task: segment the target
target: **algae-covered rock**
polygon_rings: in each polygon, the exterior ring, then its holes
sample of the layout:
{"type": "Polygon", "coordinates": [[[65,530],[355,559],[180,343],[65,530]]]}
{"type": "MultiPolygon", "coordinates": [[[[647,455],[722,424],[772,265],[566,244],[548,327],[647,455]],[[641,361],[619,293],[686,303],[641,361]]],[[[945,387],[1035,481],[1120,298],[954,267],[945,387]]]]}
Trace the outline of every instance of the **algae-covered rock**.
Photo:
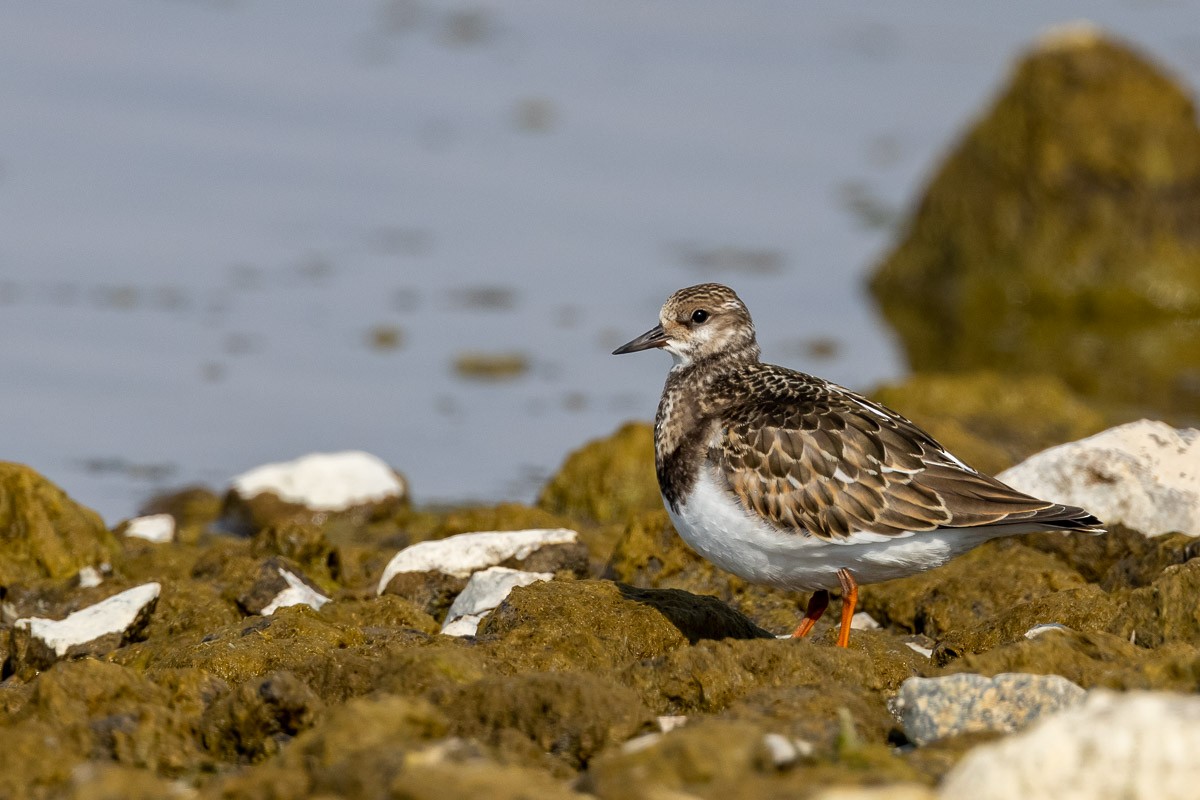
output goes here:
{"type": "Polygon", "coordinates": [[[1096,536],[1053,533],[1038,534],[1022,537],[1022,544],[1053,554],[1076,569],[1089,581],[1108,591],[1149,585],[1169,566],[1183,563],[1200,555],[1200,539],[1180,534],[1168,534],[1152,538],[1119,524],[1106,523],[1107,534],[1096,536]]]}
{"type": "Polygon", "coordinates": [[[890,323],[899,331],[911,366],[917,370],[963,370],[987,367],[1012,372],[1055,374],[1080,393],[1188,413],[1200,405],[1200,341],[1194,321],[1200,312],[1200,243],[1195,229],[1200,201],[1200,129],[1190,93],[1138,52],[1087,29],[1045,39],[1017,65],[1006,89],[942,164],[924,194],[901,242],[880,266],[870,285],[890,323]]]}
{"type": "Polygon", "coordinates": [[[1047,632],[1032,639],[1021,639],[978,654],[971,654],[950,662],[945,668],[945,673],[970,672],[989,675],[1011,672],[1060,675],[1085,688],[1103,687],[1118,689],[1148,688],[1193,691],[1200,687],[1200,649],[1185,643],[1169,643],[1155,650],[1140,648],[1124,638],[1106,633],[1083,633],[1067,630],[1047,632]]]}
{"type": "Polygon", "coordinates": [[[1112,627],[1112,632],[1146,647],[1157,647],[1166,642],[1185,642],[1200,646],[1200,558],[1180,565],[1168,567],[1152,584],[1129,592],[1127,602],[1112,627]]]}
{"type": "Polygon", "coordinates": [[[1050,593],[1004,608],[975,625],[947,631],[933,652],[934,663],[943,664],[966,653],[984,652],[997,646],[1026,638],[1038,626],[1057,625],[1080,632],[1107,631],[1120,609],[1122,604],[1093,583],[1078,587],[1050,593]]]}
{"type": "Polygon", "coordinates": [[[290,672],[281,671],[247,681],[209,708],[201,721],[201,739],[208,750],[221,760],[255,762],[276,753],[285,742],[301,732],[313,726],[323,711],[323,703],[307,685],[290,672]]]}
{"type": "Polygon", "coordinates": [[[110,561],[118,550],[118,543],[98,514],[74,502],[59,488],[32,469],[20,464],[0,462],[0,587],[49,577],[56,578],[74,575],[83,567],[110,561]]]}
{"type": "Polygon", "coordinates": [[[152,680],[121,666],[86,659],[60,663],[36,678],[29,700],[6,721],[0,755],[0,797],[25,797],[36,787],[62,787],[72,776],[72,769],[87,758],[114,761],[126,766],[150,769],[167,776],[211,765],[211,760],[198,746],[196,721],[207,703],[227,690],[223,683],[191,671],[161,673],[152,680]]]}
{"type": "Polygon", "coordinates": [[[650,800],[654,798],[695,797],[729,800],[771,797],[807,797],[820,788],[841,785],[877,785],[892,782],[920,780],[918,775],[885,745],[847,741],[835,757],[777,765],[770,743],[768,728],[741,720],[703,719],[620,751],[606,753],[594,761],[581,787],[605,800],[650,800]]]}
{"type": "Polygon", "coordinates": [[[614,547],[604,576],[639,587],[677,589],[700,595],[711,595],[732,605],[762,627],[779,632],[793,630],[800,620],[799,603],[803,594],[754,585],[717,567],[690,549],[676,533],[665,511],[660,508],[632,516],[614,547]]]}
{"type": "Polygon", "coordinates": [[[572,770],[582,769],[598,752],[611,745],[619,744],[653,725],[653,717],[635,692],[606,678],[584,673],[534,673],[510,677],[492,676],[441,693],[438,705],[451,720],[456,735],[477,739],[536,764],[544,754],[560,760],[572,770]]]}
{"type": "Polygon", "coordinates": [[[900,382],[876,389],[872,394],[874,398],[920,424],[952,452],[979,470],[993,474],[1045,448],[1082,438],[1103,429],[1106,421],[1101,414],[1081,400],[1059,379],[1051,375],[1004,375],[992,369],[956,373],[917,373],[900,382]]]}
{"type": "Polygon", "coordinates": [[[888,634],[860,631],[849,649],[833,647],[808,639],[785,639],[704,641],[654,658],[643,659],[627,666],[623,680],[640,692],[647,705],[660,714],[718,713],[742,696],[761,689],[804,686],[822,689],[836,683],[865,694],[876,693],[879,708],[883,710],[883,693],[895,690],[905,679],[919,674],[927,662],[888,634]]]}
{"type": "Polygon", "coordinates": [[[593,441],[571,454],[542,490],[538,500],[538,506],[554,513],[594,520],[601,523],[623,522],[630,513],[662,507],[654,466],[653,427],[644,423],[628,423],[609,437],[593,441]]]}
{"type": "Polygon", "coordinates": [[[478,632],[489,650],[508,672],[525,671],[579,671],[607,673],[631,661],[662,655],[687,643],[687,638],[662,612],[648,604],[624,597],[616,584],[602,581],[551,581],[516,588],[502,604],[482,621],[478,632]]]}
{"type": "Polygon", "coordinates": [[[149,516],[168,513],[175,521],[177,542],[194,543],[220,517],[222,500],[219,495],[206,487],[192,486],[154,497],[139,509],[138,516],[149,516]]]}
{"type": "Polygon", "coordinates": [[[1016,538],[988,542],[936,569],[909,577],[864,587],[860,591],[860,607],[881,622],[935,638],[980,624],[1000,611],[1051,593],[1081,587],[1085,582],[1080,574],[1052,556],[1021,545],[1016,538]]]}

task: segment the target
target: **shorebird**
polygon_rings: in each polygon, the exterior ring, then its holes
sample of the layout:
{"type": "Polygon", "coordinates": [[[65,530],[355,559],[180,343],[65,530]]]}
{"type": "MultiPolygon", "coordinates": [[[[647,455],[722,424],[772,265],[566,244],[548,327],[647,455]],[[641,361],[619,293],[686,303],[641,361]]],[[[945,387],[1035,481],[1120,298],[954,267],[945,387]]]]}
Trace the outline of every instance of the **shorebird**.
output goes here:
{"type": "Polygon", "coordinates": [[[682,289],[667,298],[656,326],[614,351],[615,355],[660,348],[673,358],[655,420],[656,472],[664,504],[679,535],[694,550],[718,566],[754,583],[814,593],[793,636],[806,637],[829,604],[829,590],[840,589],[843,602],[837,646],[847,647],[859,586],[915,574],[938,566],[992,538],[1045,531],[1103,532],[1102,523],[1084,509],[1033,498],[969,466],[904,416],[861,395],[812,375],[761,362],[754,326],[746,306],[732,289],[710,282],[682,289]]]}

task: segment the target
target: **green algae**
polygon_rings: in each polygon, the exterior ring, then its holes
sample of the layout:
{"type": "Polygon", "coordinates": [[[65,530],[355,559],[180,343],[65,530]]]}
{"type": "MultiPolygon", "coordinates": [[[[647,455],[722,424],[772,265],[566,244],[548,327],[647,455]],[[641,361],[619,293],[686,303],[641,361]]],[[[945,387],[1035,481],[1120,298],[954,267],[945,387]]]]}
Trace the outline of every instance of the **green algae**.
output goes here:
{"type": "Polygon", "coordinates": [[[161,514],[169,514],[174,518],[176,527],[175,541],[193,544],[215,524],[220,517],[222,505],[221,497],[206,487],[195,486],[178,490],[152,498],[139,511],[139,516],[161,514]]]}
{"type": "Polygon", "coordinates": [[[59,488],[28,466],[0,461],[0,587],[46,578],[59,578],[74,575],[84,566],[97,566],[112,559],[118,549],[117,541],[95,512],[77,504],[59,488]]]}
{"type": "Polygon", "coordinates": [[[980,624],[998,612],[1052,593],[1081,587],[1086,583],[1080,574],[1053,556],[1022,545],[1018,539],[1001,539],[986,543],[939,568],[905,578],[863,587],[860,591],[859,606],[883,624],[926,635],[936,639],[950,632],[964,630],[980,624]]]}
{"type": "Polygon", "coordinates": [[[470,684],[453,687],[437,694],[438,705],[452,722],[452,730],[456,735],[481,741],[507,755],[506,761],[540,763],[564,778],[585,767],[592,758],[607,747],[624,742],[635,734],[653,728],[653,717],[634,691],[607,678],[586,673],[531,673],[515,676],[488,676],[470,684]]]}
{"type": "Polygon", "coordinates": [[[247,681],[213,704],[206,710],[200,723],[200,738],[207,750],[221,760],[232,762],[257,762],[278,752],[286,741],[315,724],[324,711],[324,703],[304,682],[288,671],[279,671],[274,673],[247,681]]]}
{"type": "Polygon", "coordinates": [[[1145,647],[1158,647],[1169,642],[1182,642],[1194,645],[1200,645],[1200,583],[1200,558],[1178,565],[1167,567],[1150,585],[1130,591],[1126,594],[1127,602],[1111,628],[1112,632],[1145,647]]]}
{"type": "Polygon", "coordinates": [[[994,474],[1048,447],[1080,439],[1103,430],[1107,426],[1105,417],[1074,394],[1062,380],[1050,375],[1004,375],[993,370],[976,370],[957,373],[916,373],[899,382],[876,389],[871,396],[903,414],[927,430],[952,452],[976,468],[994,474]]]}
{"type": "Polygon", "coordinates": [[[957,145],[928,186],[900,242],[880,266],[870,285],[889,322],[900,334],[911,366],[918,371],[992,368],[1007,372],[1055,374],[1081,394],[1187,414],[1195,411],[1200,395],[1194,377],[1200,366],[1200,237],[1200,129],[1190,95],[1154,64],[1122,44],[1091,34],[1059,39],[1036,48],[1021,61],[999,98],[957,145]]]}
{"type": "Polygon", "coordinates": [[[571,454],[542,490],[538,500],[539,507],[553,513],[593,520],[599,523],[621,523],[632,513],[661,507],[661,500],[654,469],[653,427],[645,423],[627,423],[611,436],[593,441],[571,454]]]}
{"type": "Polygon", "coordinates": [[[677,589],[700,595],[710,595],[732,605],[758,625],[771,631],[790,632],[798,623],[800,594],[751,584],[717,567],[691,550],[676,533],[665,511],[660,508],[632,516],[615,545],[604,573],[606,577],[638,587],[677,589]]]}
{"type": "Polygon", "coordinates": [[[1055,533],[1038,534],[1022,537],[1022,544],[1053,554],[1076,569],[1090,582],[1097,584],[1106,591],[1136,588],[1149,585],[1169,566],[1181,564],[1200,555],[1200,539],[1182,534],[1168,534],[1150,537],[1120,524],[1107,523],[1107,534],[1098,536],[1066,535],[1055,533]]]}

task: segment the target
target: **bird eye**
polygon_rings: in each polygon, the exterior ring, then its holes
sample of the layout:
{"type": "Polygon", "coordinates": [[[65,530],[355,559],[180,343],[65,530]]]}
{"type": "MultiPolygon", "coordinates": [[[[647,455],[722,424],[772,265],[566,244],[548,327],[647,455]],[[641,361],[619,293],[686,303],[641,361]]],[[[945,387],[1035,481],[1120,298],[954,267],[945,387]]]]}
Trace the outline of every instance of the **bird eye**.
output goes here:
{"type": "Polygon", "coordinates": [[[707,321],[709,315],[707,311],[703,309],[696,309],[691,316],[692,323],[701,324],[707,321]]]}

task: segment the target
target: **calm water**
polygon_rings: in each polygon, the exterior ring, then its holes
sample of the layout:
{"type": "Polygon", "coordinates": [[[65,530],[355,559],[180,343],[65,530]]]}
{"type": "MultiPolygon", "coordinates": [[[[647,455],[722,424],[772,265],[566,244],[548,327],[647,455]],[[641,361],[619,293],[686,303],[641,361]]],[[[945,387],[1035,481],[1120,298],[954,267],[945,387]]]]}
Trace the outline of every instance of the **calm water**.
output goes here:
{"type": "MultiPolygon", "coordinates": [[[[766,357],[864,389],[903,372],[897,350],[862,292],[862,280],[891,239],[892,227],[945,149],[999,87],[1014,57],[1048,25],[1079,16],[1079,4],[1036,2],[951,3],[496,2],[0,2],[0,459],[29,463],[114,521],[158,490],[198,482],[220,488],[241,469],[317,450],[364,448],[407,473],[417,500],[528,499],[569,450],[631,418],[650,418],[669,361],[661,353],[612,359],[609,350],[649,327],[670,290],[706,279],[735,285],[755,314],[766,357]],[[464,353],[522,356],[526,371],[504,380],[478,380],[455,369],[464,353]]],[[[1087,15],[1200,85],[1200,30],[1194,2],[1093,2],[1087,15]]]]}

